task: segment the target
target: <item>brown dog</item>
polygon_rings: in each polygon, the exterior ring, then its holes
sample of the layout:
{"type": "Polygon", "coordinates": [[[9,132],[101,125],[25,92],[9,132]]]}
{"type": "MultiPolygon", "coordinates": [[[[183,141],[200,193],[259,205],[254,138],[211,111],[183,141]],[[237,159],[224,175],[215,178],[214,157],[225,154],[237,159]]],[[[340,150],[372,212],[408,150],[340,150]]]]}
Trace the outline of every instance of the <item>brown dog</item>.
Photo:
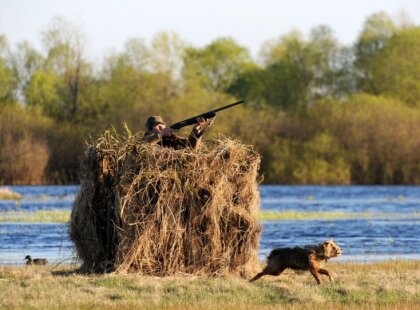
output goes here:
{"type": "Polygon", "coordinates": [[[251,282],[256,280],[265,275],[271,275],[276,276],[281,274],[287,267],[295,270],[309,270],[319,284],[321,284],[321,280],[319,274],[327,275],[332,282],[333,280],[329,272],[325,269],[321,267],[321,262],[326,261],[331,258],[339,256],[342,252],[342,249],[335,244],[331,239],[320,244],[314,245],[309,245],[304,247],[284,248],[278,248],[273,250],[267,258],[267,266],[251,280],[251,282]]]}

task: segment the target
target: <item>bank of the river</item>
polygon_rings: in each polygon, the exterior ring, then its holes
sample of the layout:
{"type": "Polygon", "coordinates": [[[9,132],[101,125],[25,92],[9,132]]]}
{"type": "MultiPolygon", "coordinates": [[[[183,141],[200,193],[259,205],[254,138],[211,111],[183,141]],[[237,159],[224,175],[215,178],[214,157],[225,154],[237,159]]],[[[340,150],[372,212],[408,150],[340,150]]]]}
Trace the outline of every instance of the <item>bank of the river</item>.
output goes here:
{"type": "Polygon", "coordinates": [[[17,193],[6,187],[0,187],[0,200],[18,200],[22,198],[22,196],[18,193],[17,193]]]}
{"type": "Polygon", "coordinates": [[[336,281],[332,284],[327,281],[319,287],[308,272],[300,274],[288,270],[281,277],[267,277],[251,283],[243,279],[226,277],[220,278],[210,278],[182,275],[174,277],[147,277],[133,274],[125,275],[108,274],[104,275],[85,275],[77,273],[75,267],[68,266],[48,267],[0,267],[0,308],[99,308],[132,309],[130,308],[155,309],[167,308],[172,309],[250,309],[254,308],[309,309],[418,309],[420,302],[420,261],[395,261],[367,264],[341,263],[328,263],[327,268],[334,273],[336,281]]]}

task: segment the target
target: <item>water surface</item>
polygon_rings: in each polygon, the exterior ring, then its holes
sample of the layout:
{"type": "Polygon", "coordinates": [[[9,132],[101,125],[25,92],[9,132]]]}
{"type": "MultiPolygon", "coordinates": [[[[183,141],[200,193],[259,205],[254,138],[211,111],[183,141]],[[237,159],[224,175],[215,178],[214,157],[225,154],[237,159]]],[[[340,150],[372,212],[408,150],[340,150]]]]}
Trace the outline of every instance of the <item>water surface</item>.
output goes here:
{"type": "MultiPolygon", "coordinates": [[[[385,219],[374,219],[299,220],[263,221],[263,230],[260,242],[260,257],[262,261],[273,248],[310,244],[323,241],[331,238],[345,250],[340,260],[365,261],[397,259],[420,259],[420,221],[416,218],[389,218],[385,219]]],[[[382,214],[387,213],[393,214],[398,213],[408,214],[420,211],[420,187],[416,186],[286,186],[266,185],[261,187],[261,209],[269,211],[282,211],[287,210],[313,212],[366,212],[382,214]]],[[[7,223],[0,223],[0,264],[22,264],[25,256],[29,254],[35,257],[47,257],[51,263],[68,263],[72,261],[73,253],[73,246],[68,236],[68,225],[58,223],[7,223]]],[[[0,200],[0,211],[9,211],[71,210],[78,187],[74,186],[9,186],[12,190],[24,196],[21,201],[9,200],[0,200]]]]}

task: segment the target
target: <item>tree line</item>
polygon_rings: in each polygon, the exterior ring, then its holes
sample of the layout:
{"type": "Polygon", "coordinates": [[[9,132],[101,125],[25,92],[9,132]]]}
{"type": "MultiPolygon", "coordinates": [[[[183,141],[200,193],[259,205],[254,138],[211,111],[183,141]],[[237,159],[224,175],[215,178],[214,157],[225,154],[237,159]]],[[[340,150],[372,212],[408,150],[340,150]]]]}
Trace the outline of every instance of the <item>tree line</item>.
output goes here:
{"type": "Polygon", "coordinates": [[[42,34],[43,49],[38,51],[28,42],[22,42],[14,47],[9,46],[6,36],[0,34],[0,184],[59,184],[78,183],[79,158],[85,150],[84,141],[96,137],[111,125],[122,131],[125,126],[134,131],[144,130],[144,119],[151,115],[161,115],[171,123],[243,98],[245,105],[219,113],[210,135],[225,134],[252,145],[263,155],[262,170],[265,183],[300,184],[420,184],[420,28],[410,23],[397,24],[385,13],[377,13],[367,18],[355,43],[351,47],[340,44],[329,27],[321,25],[313,28],[307,36],[295,30],[277,39],[270,40],[263,44],[258,61],[253,58],[247,48],[238,44],[233,38],[219,38],[202,47],[191,46],[174,32],[158,33],[150,43],[136,37],[127,41],[123,51],[110,53],[103,61],[89,61],[82,32],[61,18],[55,18],[42,34]]]}

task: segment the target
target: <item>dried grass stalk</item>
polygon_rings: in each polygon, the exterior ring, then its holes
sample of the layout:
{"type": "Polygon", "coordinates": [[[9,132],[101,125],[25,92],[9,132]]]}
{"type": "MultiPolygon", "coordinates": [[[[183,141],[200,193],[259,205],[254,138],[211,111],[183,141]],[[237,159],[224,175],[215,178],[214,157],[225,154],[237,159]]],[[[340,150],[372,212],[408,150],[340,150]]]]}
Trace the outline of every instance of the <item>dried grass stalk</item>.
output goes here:
{"type": "Polygon", "coordinates": [[[142,143],[138,135],[124,137],[111,130],[89,146],[84,163],[84,174],[79,192],[72,209],[70,230],[76,249],[85,269],[96,272],[115,270],[119,272],[140,272],[147,275],[169,275],[177,273],[204,275],[232,274],[246,277],[254,274],[258,259],[257,255],[261,226],[255,219],[259,208],[259,194],[257,180],[260,157],[252,148],[227,138],[219,138],[205,142],[198,152],[189,149],[177,150],[142,143]]]}

